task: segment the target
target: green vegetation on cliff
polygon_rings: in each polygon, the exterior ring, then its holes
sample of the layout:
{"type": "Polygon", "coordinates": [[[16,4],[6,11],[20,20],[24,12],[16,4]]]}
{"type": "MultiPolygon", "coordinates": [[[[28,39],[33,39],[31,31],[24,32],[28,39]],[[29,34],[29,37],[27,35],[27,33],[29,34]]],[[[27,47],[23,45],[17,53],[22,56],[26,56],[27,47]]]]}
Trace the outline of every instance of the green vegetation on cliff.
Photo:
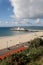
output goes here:
{"type": "Polygon", "coordinates": [[[30,45],[29,45],[27,50],[26,48],[26,50],[16,54],[14,54],[9,57],[8,57],[5,59],[1,61],[0,60],[0,65],[43,65],[43,40],[40,38],[35,38],[34,40],[30,41],[30,45]]]}

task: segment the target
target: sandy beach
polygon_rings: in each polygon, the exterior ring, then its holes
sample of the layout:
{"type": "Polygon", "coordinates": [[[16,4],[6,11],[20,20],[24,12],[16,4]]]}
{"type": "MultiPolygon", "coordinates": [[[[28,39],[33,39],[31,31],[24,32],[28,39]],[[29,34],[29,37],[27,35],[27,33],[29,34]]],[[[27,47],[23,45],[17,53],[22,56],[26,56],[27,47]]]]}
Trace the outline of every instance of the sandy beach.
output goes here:
{"type": "Polygon", "coordinates": [[[38,31],[40,32],[33,32],[25,34],[22,34],[14,36],[10,36],[6,37],[8,36],[4,37],[0,37],[0,50],[8,47],[13,46],[17,44],[21,44],[21,43],[29,41],[37,37],[43,36],[43,31],[38,31]]]}

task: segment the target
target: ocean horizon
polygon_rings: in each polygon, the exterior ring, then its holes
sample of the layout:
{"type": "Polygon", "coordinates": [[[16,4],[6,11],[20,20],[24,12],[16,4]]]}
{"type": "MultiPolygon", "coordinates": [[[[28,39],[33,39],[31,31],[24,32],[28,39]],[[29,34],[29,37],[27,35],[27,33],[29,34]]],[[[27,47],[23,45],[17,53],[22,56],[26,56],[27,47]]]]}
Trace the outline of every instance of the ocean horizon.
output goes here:
{"type": "MultiPolygon", "coordinates": [[[[9,29],[19,27],[17,26],[14,27],[0,27],[0,37],[7,36],[11,36],[20,34],[29,33],[29,32],[17,31],[12,31],[9,29]]],[[[34,30],[43,30],[43,26],[18,26],[25,29],[34,30]]]]}

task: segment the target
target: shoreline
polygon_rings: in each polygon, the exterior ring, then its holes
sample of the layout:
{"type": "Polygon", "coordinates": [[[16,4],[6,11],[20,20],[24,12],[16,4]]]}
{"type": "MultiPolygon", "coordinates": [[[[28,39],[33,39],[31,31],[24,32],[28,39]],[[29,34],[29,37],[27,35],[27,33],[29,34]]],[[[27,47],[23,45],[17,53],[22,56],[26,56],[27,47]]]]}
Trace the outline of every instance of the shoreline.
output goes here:
{"type": "Polygon", "coordinates": [[[6,46],[10,47],[15,45],[20,44],[24,42],[26,42],[32,40],[37,37],[43,36],[43,31],[39,31],[37,32],[33,32],[24,34],[20,34],[15,36],[14,34],[14,36],[10,36],[0,37],[0,50],[6,48],[8,47],[6,46]]]}

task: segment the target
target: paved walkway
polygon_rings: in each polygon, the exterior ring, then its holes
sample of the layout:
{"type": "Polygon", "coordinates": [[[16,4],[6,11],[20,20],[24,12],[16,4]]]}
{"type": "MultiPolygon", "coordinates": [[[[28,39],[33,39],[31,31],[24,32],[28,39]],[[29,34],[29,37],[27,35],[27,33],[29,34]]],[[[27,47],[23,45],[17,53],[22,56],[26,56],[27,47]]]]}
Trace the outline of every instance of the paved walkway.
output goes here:
{"type": "Polygon", "coordinates": [[[12,46],[12,47],[1,50],[0,51],[0,59],[2,59],[11,55],[18,52],[22,51],[26,49],[26,44],[28,47],[28,43],[22,43],[24,44],[19,44],[15,46],[12,46]]]}

